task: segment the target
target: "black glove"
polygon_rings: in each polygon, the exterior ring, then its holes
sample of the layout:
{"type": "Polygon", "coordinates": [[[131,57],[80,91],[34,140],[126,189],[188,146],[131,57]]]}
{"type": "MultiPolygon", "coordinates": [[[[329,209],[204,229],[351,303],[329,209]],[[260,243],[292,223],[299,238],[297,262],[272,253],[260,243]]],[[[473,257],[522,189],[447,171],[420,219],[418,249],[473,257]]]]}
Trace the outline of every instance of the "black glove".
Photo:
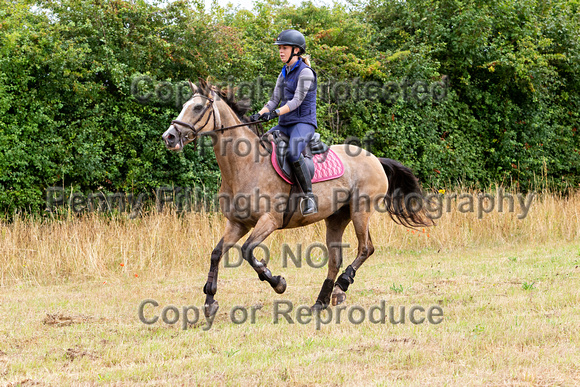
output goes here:
{"type": "Polygon", "coordinates": [[[251,122],[259,121],[260,120],[260,116],[262,116],[258,113],[251,115],[249,118],[251,122]]]}
{"type": "Polygon", "coordinates": [[[260,116],[260,120],[267,121],[268,121],[275,118],[279,116],[276,109],[275,111],[265,113],[260,116]]]}

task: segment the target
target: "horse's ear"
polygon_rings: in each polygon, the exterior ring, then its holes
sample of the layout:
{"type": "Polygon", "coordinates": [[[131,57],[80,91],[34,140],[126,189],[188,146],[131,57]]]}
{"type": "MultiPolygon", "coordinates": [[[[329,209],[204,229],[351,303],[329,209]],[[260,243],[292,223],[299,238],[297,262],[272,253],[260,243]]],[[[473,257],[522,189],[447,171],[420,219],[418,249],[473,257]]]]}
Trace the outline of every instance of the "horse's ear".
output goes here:
{"type": "Polygon", "coordinates": [[[210,95],[210,86],[206,80],[200,77],[199,76],[200,93],[207,97],[208,96],[210,95]]]}
{"type": "Polygon", "coordinates": [[[192,83],[190,79],[188,79],[188,82],[192,92],[192,95],[196,94],[198,90],[196,89],[199,89],[195,86],[196,85],[192,83]]]}

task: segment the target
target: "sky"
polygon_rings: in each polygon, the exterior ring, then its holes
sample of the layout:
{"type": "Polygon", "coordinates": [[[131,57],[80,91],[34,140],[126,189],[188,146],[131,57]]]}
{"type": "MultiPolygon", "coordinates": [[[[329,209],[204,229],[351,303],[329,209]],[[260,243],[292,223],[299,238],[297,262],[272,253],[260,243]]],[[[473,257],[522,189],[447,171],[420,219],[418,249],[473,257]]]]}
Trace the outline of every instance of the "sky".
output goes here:
{"type": "MultiPolygon", "coordinates": [[[[217,0],[220,6],[225,6],[229,3],[235,4],[233,6],[238,6],[242,9],[252,10],[254,0],[217,0]]],[[[326,5],[330,6],[333,4],[333,0],[312,0],[313,5],[322,6],[326,5]]],[[[303,0],[288,0],[288,4],[299,6],[303,0]]],[[[212,0],[205,0],[206,9],[210,8],[212,0]]],[[[345,3],[345,0],[336,0],[336,2],[341,3],[345,3]]]]}
{"type": "MultiPolygon", "coordinates": [[[[336,3],[347,5],[349,0],[286,0],[290,5],[299,6],[302,2],[306,1],[310,1],[316,6],[331,6],[336,3]]],[[[253,4],[255,0],[216,0],[220,6],[224,7],[231,3],[236,7],[243,9],[251,10],[253,8],[253,4]]],[[[201,0],[205,2],[206,12],[211,8],[211,5],[214,0],[201,0]]],[[[176,0],[151,0],[154,2],[169,3],[176,0]]],[[[146,2],[149,0],[145,0],[146,2]]]]}

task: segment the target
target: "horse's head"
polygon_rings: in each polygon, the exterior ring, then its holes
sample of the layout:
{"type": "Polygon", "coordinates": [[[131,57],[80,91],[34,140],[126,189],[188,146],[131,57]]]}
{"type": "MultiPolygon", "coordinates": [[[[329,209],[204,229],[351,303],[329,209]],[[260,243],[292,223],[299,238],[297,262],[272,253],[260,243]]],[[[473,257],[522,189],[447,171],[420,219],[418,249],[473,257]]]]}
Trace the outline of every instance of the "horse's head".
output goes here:
{"type": "Polygon", "coordinates": [[[173,120],[169,128],[163,133],[162,137],[168,149],[176,151],[180,150],[189,143],[195,140],[197,136],[205,131],[213,130],[216,125],[216,120],[219,120],[219,114],[216,110],[215,101],[217,94],[213,92],[211,87],[205,80],[201,79],[199,88],[190,81],[189,82],[192,92],[192,96],[183,106],[182,110],[177,118],[173,120]]]}

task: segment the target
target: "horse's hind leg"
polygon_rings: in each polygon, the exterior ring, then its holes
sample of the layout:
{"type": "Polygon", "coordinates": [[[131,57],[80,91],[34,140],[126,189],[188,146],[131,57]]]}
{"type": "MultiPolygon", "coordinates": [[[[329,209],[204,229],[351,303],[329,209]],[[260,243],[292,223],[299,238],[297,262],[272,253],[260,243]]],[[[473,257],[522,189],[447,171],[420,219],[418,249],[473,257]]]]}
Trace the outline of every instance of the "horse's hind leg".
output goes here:
{"type": "Polygon", "coordinates": [[[369,257],[374,253],[374,247],[371,240],[369,229],[369,222],[372,212],[353,212],[351,215],[358,242],[358,251],[357,258],[346,269],[340,276],[336,282],[332,295],[332,305],[337,305],[344,302],[349,285],[353,283],[356,272],[365,261],[369,257]]]}
{"type": "Polygon", "coordinates": [[[222,257],[233,245],[249,231],[247,227],[241,224],[235,223],[228,220],[226,226],[224,235],[212,252],[211,259],[210,268],[207,281],[203,289],[206,295],[206,299],[204,307],[204,314],[209,317],[215,314],[219,308],[218,303],[214,298],[214,296],[217,291],[217,280],[219,268],[219,264],[222,257]]]}
{"type": "Polygon", "coordinates": [[[282,294],[286,289],[286,282],[284,278],[280,276],[273,276],[264,261],[258,261],[253,254],[253,250],[262,242],[274,231],[278,229],[279,225],[270,214],[264,214],[258,221],[254,229],[242,247],[242,255],[245,260],[247,260],[257,273],[261,281],[267,281],[278,294],[282,294]]]}
{"type": "Polygon", "coordinates": [[[329,254],[328,269],[327,277],[322,286],[321,290],[315,303],[311,308],[313,310],[325,310],[330,303],[331,296],[336,278],[342,263],[342,239],[344,231],[350,221],[350,211],[348,205],[340,209],[325,220],[326,226],[326,242],[329,254]]]}

